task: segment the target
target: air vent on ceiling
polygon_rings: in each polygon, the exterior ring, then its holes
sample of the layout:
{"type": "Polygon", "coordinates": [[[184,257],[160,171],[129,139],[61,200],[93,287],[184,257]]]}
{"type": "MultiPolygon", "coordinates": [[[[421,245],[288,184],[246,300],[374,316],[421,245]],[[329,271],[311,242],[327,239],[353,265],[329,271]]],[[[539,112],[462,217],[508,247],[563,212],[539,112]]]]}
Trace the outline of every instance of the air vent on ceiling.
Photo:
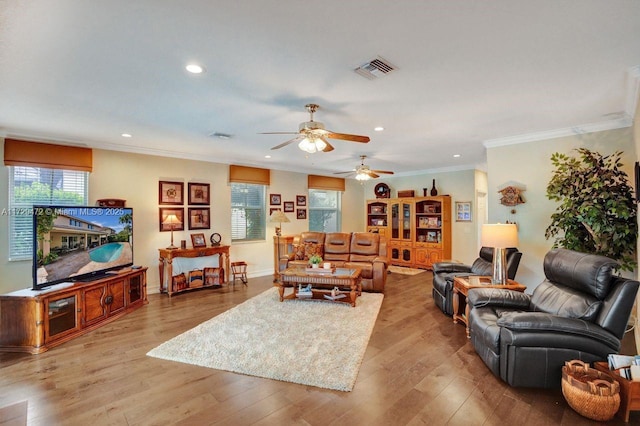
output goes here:
{"type": "Polygon", "coordinates": [[[377,58],[370,61],[353,70],[358,74],[368,79],[375,79],[386,75],[396,69],[396,67],[384,59],[378,56],[377,58]]]}
{"type": "Polygon", "coordinates": [[[209,137],[212,137],[222,139],[230,139],[234,136],[233,135],[219,132],[214,132],[209,134],[209,137]]]}

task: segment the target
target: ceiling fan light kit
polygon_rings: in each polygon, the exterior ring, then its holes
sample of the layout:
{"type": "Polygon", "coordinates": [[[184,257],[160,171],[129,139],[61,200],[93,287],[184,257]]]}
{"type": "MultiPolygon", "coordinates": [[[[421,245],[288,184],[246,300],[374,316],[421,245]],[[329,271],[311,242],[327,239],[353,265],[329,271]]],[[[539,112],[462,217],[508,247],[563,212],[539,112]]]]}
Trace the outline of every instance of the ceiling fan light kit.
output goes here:
{"type": "Polygon", "coordinates": [[[333,174],[351,174],[355,173],[355,179],[359,181],[365,181],[374,178],[378,178],[380,174],[389,174],[391,175],[395,173],[392,171],[379,170],[375,170],[371,169],[369,165],[365,165],[364,161],[367,156],[365,155],[360,155],[361,163],[352,170],[347,172],[336,172],[333,174]]]}
{"type": "Polygon", "coordinates": [[[329,152],[334,149],[327,139],[332,139],[343,140],[352,142],[367,143],[371,140],[368,136],[355,135],[340,133],[336,133],[325,129],[324,124],[313,120],[313,115],[319,107],[317,104],[307,104],[306,107],[310,115],[310,121],[300,123],[298,132],[264,132],[260,134],[292,134],[297,136],[285,142],[271,148],[273,150],[279,149],[292,143],[297,142],[300,149],[308,153],[325,152],[329,152]]]}

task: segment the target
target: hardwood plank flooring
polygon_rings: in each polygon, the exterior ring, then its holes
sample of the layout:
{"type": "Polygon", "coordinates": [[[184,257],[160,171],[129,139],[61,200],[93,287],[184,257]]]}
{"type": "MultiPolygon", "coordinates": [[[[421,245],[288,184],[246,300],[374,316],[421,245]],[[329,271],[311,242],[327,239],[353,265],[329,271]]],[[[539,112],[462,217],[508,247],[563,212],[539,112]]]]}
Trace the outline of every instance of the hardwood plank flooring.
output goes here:
{"type": "MultiPolygon", "coordinates": [[[[271,277],[251,278],[248,287],[210,289],[180,294],[170,299],[165,295],[149,295],[150,304],[110,324],[40,355],[0,353],[0,407],[26,403],[27,424],[32,425],[284,425],[550,425],[588,425],[594,423],[574,412],[566,403],[560,390],[512,389],[490,373],[466,338],[464,327],[436,309],[431,296],[431,272],[413,276],[390,274],[383,303],[354,390],[347,393],[242,375],[147,357],[146,353],[155,346],[260,293],[272,285],[271,277]]],[[[636,353],[632,333],[627,333],[623,343],[623,353],[636,353]]],[[[632,412],[630,423],[640,424],[640,412],[632,412]]],[[[283,318],[281,326],[295,328],[283,318]]],[[[617,418],[608,424],[626,424],[617,418]]]]}

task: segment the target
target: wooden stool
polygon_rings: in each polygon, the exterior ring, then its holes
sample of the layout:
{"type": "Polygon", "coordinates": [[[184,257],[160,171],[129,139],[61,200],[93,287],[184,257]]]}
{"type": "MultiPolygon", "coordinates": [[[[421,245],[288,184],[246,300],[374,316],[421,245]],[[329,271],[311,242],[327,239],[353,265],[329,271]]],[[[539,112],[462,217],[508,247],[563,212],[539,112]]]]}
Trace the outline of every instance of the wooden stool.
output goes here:
{"type": "Polygon", "coordinates": [[[247,264],[243,261],[237,261],[231,263],[232,277],[232,283],[234,287],[236,279],[240,279],[242,283],[246,286],[248,281],[246,273],[247,264]]]}

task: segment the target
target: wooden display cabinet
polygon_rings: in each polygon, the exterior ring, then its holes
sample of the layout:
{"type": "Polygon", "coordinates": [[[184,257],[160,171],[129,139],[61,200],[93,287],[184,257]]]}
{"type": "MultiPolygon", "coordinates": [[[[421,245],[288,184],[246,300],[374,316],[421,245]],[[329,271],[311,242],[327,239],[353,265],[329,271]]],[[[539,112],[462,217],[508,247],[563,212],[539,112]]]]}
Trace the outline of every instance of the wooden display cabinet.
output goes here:
{"type": "Polygon", "coordinates": [[[73,283],[69,285],[60,285],[38,292],[27,289],[14,292],[0,296],[0,351],[11,352],[26,352],[36,354],[47,350],[97,328],[148,303],[146,288],[146,268],[133,269],[126,268],[106,278],[86,283],[73,283]]]}
{"type": "Polygon", "coordinates": [[[389,219],[388,218],[388,206],[386,200],[367,200],[366,223],[366,231],[378,233],[383,236],[387,237],[387,231],[389,219]]]}
{"type": "Polygon", "coordinates": [[[370,232],[378,232],[387,237],[388,255],[391,264],[401,266],[430,269],[434,263],[451,258],[451,198],[447,196],[433,196],[429,197],[400,198],[381,200],[366,200],[366,230],[370,232]]]}

